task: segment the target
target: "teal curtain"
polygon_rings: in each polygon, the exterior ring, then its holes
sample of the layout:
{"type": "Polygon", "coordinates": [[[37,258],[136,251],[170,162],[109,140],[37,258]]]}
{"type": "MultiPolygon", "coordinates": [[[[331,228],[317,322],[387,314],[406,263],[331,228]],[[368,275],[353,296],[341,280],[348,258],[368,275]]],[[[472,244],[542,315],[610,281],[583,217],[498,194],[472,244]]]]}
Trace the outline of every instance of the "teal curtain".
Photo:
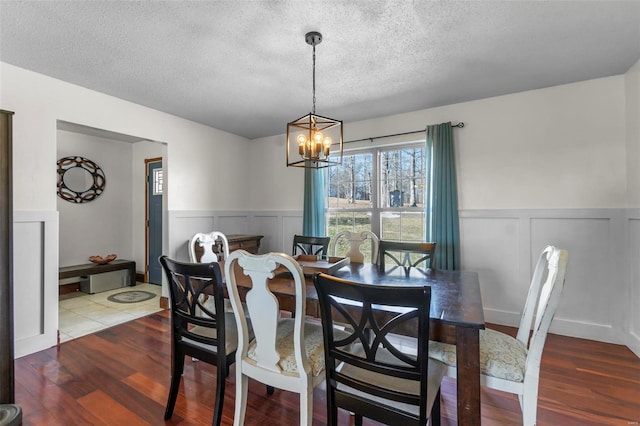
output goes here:
{"type": "Polygon", "coordinates": [[[319,169],[305,168],[304,187],[303,233],[304,236],[324,237],[326,234],[325,209],[326,200],[325,181],[325,169],[319,169]]]}
{"type": "Polygon", "coordinates": [[[427,240],[436,243],[436,269],[458,270],[460,266],[460,248],[459,225],[453,134],[451,122],[441,124],[427,126],[426,131],[427,135],[426,140],[427,164],[431,166],[431,180],[429,178],[426,207],[426,220],[427,240]]]}

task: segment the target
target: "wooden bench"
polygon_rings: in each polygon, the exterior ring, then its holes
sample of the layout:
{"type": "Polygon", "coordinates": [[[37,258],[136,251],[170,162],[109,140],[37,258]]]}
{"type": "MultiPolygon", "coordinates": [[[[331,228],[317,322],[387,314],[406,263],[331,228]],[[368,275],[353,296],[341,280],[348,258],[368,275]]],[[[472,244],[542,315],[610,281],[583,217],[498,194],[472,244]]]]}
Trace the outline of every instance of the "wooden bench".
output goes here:
{"type": "Polygon", "coordinates": [[[97,274],[101,273],[127,269],[129,272],[130,286],[136,286],[136,266],[135,261],[117,259],[104,265],[92,263],[77,265],[62,267],[59,268],[59,279],[63,279],[97,274]]]}

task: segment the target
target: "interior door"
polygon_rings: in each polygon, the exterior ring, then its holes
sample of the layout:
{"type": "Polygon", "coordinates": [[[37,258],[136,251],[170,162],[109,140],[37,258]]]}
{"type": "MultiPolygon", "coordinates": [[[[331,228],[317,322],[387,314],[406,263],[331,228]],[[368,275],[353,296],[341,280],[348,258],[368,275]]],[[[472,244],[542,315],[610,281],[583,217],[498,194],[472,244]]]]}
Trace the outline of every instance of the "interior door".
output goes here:
{"type": "Polygon", "coordinates": [[[161,285],[162,283],[162,271],[158,259],[162,253],[162,221],[163,179],[162,158],[158,159],[145,160],[147,164],[147,216],[146,221],[147,227],[146,231],[147,239],[146,243],[147,249],[146,282],[161,285]]]}

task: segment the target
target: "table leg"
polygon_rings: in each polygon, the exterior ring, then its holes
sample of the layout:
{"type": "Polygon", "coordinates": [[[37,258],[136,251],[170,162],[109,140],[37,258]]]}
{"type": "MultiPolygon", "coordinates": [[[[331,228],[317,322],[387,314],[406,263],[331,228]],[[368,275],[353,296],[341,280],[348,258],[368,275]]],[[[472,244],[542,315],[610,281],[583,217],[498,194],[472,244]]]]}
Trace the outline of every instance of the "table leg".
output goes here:
{"type": "Polygon", "coordinates": [[[473,328],[457,327],[456,332],[457,378],[457,412],[459,425],[481,425],[480,397],[480,378],[479,355],[479,330],[473,328]]]}

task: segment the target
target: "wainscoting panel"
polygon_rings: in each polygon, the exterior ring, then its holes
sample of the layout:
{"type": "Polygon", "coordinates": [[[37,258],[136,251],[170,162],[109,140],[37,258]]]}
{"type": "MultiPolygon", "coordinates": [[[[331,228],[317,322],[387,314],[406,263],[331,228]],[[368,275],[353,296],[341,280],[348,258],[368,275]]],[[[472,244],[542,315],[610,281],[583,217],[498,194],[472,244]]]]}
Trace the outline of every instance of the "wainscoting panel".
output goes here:
{"type": "MultiPolygon", "coordinates": [[[[547,244],[555,244],[569,250],[569,266],[562,302],[550,330],[554,333],[616,343],[625,344],[640,356],[640,235],[640,209],[584,209],[542,210],[466,210],[460,212],[463,269],[479,271],[486,321],[514,326],[518,324],[535,261],[542,247],[547,244]]],[[[57,343],[58,313],[58,214],[54,211],[15,211],[14,216],[14,321],[17,357],[51,347],[57,343]]],[[[264,235],[262,251],[290,252],[293,235],[302,231],[302,211],[170,211],[168,216],[166,253],[171,257],[188,261],[187,242],[193,234],[217,229],[227,233],[249,232],[264,235]]]]}
{"type": "Polygon", "coordinates": [[[555,323],[559,326],[564,321],[572,321],[574,327],[585,328],[584,332],[590,332],[589,328],[602,327],[605,333],[613,327],[615,307],[618,301],[618,295],[624,287],[621,274],[617,274],[611,255],[610,237],[612,230],[611,218],[531,218],[532,250],[539,250],[548,244],[567,249],[569,254],[569,260],[561,303],[556,313],[555,323]]]}
{"type": "Polygon", "coordinates": [[[555,333],[616,343],[624,343],[625,297],[628,292],[628,277],[625,259],[629,254],[622,249],[627,233],[624,209],[567,209],[563,210],[466,210],[460,212],[463,269],[479,271],[486,321],[513,326],[518,326],[534,267],[540,252],[548,244],[569,250],[569,262],[563,295],[550,330],[555,333]]]}
{"type": "Polygon", "coordinates": [[[16,358],[54,346],[57,342],[58,312],[58,212],[27,212],[15,211],[14,215],[13,244],[14,268],[14,320],[15,354],[16,358]]]}
{"type": "Polygon", "coordinates": [[[519,217],[468,217],[461,218],[460,225],[461,239],[464,243],[461,251],[462,269],[471,270],[478,272],[482,287],[482,299],[487,321],[502,323],[520,321],[517,313],[521,308],[522,302],[526,297],[528,289],[528,283],[521,267],[519,217]]]}
{"type": "Polygon", "coordinates": [[[43,258],[37,254],[43,253],[44,231],[43,222],[23,222],[14,224],[14,233],[19,236],[14,244],[14,255],[16,259],[33,258],[32,268],[20,268],[14,272],[14,316],[27,315],[31,317],[31,321],[27,321],[16,319],[14,326],[14,333],[18,341],[38,336],[44,333],[44,271],[43,258]]]}
{"type": "Polygon", "coordinates": [[[169,223],[167,228],[169,233],[168,246],[169,250],[167,254],[170,258],[183,261],[189,261],[188,246],[188,241],[192,238],[194,234],[201,232],[208,232],[216,230],[216,217],[210,212],[195,211],[197,212],[187,211],[169,212],[169,223]]]}
{"type": "Polygon", "coordinates": [[[281,226],[281,217],[277,215],[257,215],[252,218],[251,224],[250,233],[254,235],[263,235],[263,239],[261,241],[260,251],[263,253],[275,251],[281,251],[280,231],[278,232],[281,226]]]}
{"type": "Polygon", "coordinates": [[[246,215],[237,215],[222,215],[218,217],[218,229],[224,229],[226,234],[247,234],[249,231],[250,217],[246,215]]]}
{"type": "MultiPolygon", "coordinates": [[[[625,209],[534,209],[530,210],[465,210],[460,212],[463,269],[479,271],[486,322],[517,326],[523,309],[535,263],[542,248],[550,243],[569,250],[569,264],[565,287],[560,306],[551,328],[553,333],[623,344],[640,346],[638,336],[640,329],[640,315],[638,308],[640,269],[640,217],[629,215],[625,209]],[[635,300],[632,306],[627,299],[635,300]]],[[[217,229],[227,233],[248,232],[264,235],[261,252],[280,251],[290,254],[293,235],[302,231],[302,211],[228,211],[186,212],[169,212],[170,224],[170,253],[187,259],[186,242],[195,232],[217,229]],[[244,222],[247,228],[238,229],[244,222]]]]}
{"type": "Polygon", "coordinates": [[[640,259],[640,211],[634,209],[628,220],[629,252],[630,285],[629,298],[627,302],[628,320],[628,330],[626,342],[627,346],[640,358],[640,259]]]}

